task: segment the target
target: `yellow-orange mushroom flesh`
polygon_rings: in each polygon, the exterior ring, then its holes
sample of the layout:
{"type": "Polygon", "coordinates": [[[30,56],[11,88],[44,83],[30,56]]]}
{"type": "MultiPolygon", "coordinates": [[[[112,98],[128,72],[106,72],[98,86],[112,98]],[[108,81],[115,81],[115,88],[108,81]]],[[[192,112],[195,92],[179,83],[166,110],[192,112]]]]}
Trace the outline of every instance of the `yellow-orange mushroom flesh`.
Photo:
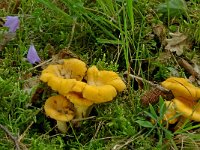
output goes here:
{"type": "Polygon", "coordinates": [[[63,96],[59,95],[55,95],[57,96],[53,96],[47,99],[45,103],[44,108],[46,115],[53,119],[55,119],[57,122],[57,126],[59,130],[63,133],[66,133],[67,131],[67,127],[66,122],[68,122],[73,119],[73,118],[75,114],[73,104],[69,101],[63,96]]]}

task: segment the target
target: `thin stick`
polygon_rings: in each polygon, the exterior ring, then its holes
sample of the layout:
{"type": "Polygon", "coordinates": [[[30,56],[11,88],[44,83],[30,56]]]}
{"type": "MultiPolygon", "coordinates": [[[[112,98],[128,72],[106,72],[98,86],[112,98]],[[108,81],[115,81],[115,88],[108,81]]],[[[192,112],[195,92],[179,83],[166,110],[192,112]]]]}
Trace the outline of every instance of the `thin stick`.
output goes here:
{"type": "Polygon", "coordinates": [[[95,118],[97,116],[91,116],[86,118],[74,119],[70,121],[75,122],[87,120],[95,118]]]}
{"type": "Polygon", "coordinates": [[[21,141],[25,136],[28,131],[31,127],[33,125],[34,121],[32,121],[22,134],[19,136],[18,141],[21,141]]]}
{"type": "Polygon", "coordinates": [[[189,64],[185,59],[181,58],[177,61],[178,63],[181,67],[182,67],[189,73],[193,76],[197,78],[198,79],[200,79],[200,74],[193,69],[195,68],[191,67],[193,66],[189,64]]]}
{"type": "Polygon", "coordinates": [[[27,71],[31,71],[43,65],[44,65],[49,62],[53,60],[53,58],[50,59],[41,63],[37,65],[32,68],[31,68],[27,71]]]}
{"type": "Polygon", "coordinates": [[[92,138],[93,139],[95,139],[102,125],[105,121],[100,121],[100,122],[94,135],[92,138]]]}
{"type": "Polygon", "coordinates": [[[117,139],[121,137],[115,136],[109,136],[111,137],[106,137],[97,139],[93,139],[97,141],[102,140],[104,140],[115,139],[113,138],[117,139]]]}
{"type": "Polygon", "coordinates": [[[68,44],[67,49],[69,49],[71,45],[74,35],[75,28],[76,24],[76,22],[74,22],[72,28],[72,30],[70,40],[68,44]]]}
{"type": "Polygon", "coordinates": [[[120,150],[124,147],[128,145],[128,144],[132,142],[138,138],[142,136],[143,135],[139,135],[143,132],[142,131],[138,132],[135,136],[131,137],[126,140],[123,141],[127,141],[125,143],[121,145],[119,144],[115,145],[111,150],[120,150]]]}
{"type": "Polygon", "coordinates": [[[133,78],[140,80],[140,81],[145,82],[154,87],[159,89],[160,91],[168,93],[169,92],[171,92],[169,90],[165,88],[158,84],[156,84],[152,82],[142,78],[134,75],[132,74],[127,74],[127,72],[124,72],[124,74],[128,75],[130,78],[135,79],[133,78]]]}
{"type": "Polygon", "coordinates": [[[20,150],[20,145],[19,147],[20,144],[17,137],[13,136],[11,132],[5,127],[1,124],[0,123],[0,128],[6,133],[15,144],[16,148],[16,150],[20,150]]]}

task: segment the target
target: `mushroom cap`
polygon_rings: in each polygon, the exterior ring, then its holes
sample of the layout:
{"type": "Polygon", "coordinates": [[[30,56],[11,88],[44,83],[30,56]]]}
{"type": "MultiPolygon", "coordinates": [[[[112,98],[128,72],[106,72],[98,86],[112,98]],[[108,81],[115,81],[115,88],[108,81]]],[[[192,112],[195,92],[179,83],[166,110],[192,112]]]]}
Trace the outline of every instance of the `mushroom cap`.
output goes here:
{"type": "Polygon", "coordinates": [[[78,80],[82,80],[85,75],[86,69],[87,71],[86,65],[83,61],[73,58],[70,59],[66,59],[62,60],[62,64],[60,65],[50,65],[45,69],[43,70],[41,75],[40,78],[43,82],[47,82],[50,87],[54,90],[65,96],[68,92],[72,91],[77,92],[82,92],[82,91],[85,86],[87,84],[78,80]]]}
{"type": "Polygon", "coordinates": [[[60,94],[65,96],[70,92],[77,92],[81,93],[85,87],[86,85],[86,83],[79,81],[74,80],[76,79],[64,79],[57,77],[53,77],[49,80],[48,84],[52,89],[56,91],[60,94]]]}
{"type": "Polygon", "coordinates": [[[41,76],[40,75],[40,80],[42,80],[44,82],[48,82],[51,77],[54,76],[58,77],[62,77],[60,73],[62,69],[62,66],[60,65],[50,65],[45,69],[43,70],[41,76]]]}
{"type": "Polygon", "coordinates": [[[96,66],[93,66],[88,69],[86,79],[88,84],[91,85],[97,86],[106,85],[110,85],[112,86],[119,92],[123,91],[126,87],[125,83],[122,80],[117,73],[116,73],[112,71],[99,71],[96,66]]]}
{"type": "Polygon", "coordinates": [[[57,91],[59,94],[64,95],[65,95],[72,90],[72,89],[75,85],[77,81],[74,79],[65,79],[57,77],[53,76],[55,77],[53,77],[48,81],[48,85],[55,91],[57,91]]]}
{"type": "Polygon", "coordinates": [[[69,101],[63,96],[59,95],[55,95],[57,96],[53,96],[47,99],[45,103],[44,108],[46,115],[53,119],[57,120],[58,121],[67,122],[71,120],[72,120],[75,115],[73,104],[69,101]]]}
{"type": "Polygon", "coordinates": [[[66,78],[75,79],[78,81],[81,81],[85,75],[85,74],[87,70],[86,64],[82,61],[78,59],[72,58],[68,59],[64,59],[63,62],[63,75],[64,73],[66,78]]]}
{"type": "Polygon", "coordinates": [[[175,106],[173,101],[165,101],[165,104],[167,109],[164,115],[163,121],[164,120],[165,120],[170,124],[175,124],[178,120],[178,118],[173,118],[177,113],[175,109],[175,106]]]}
{"type": "Polygon", "coordinates": [[[89,106],[88,107],[92,105],[93,103],[93,102],[86,99],[82,97],[81,93],[73,92],[69,92],[66,96],[70,101],[71,102],[75,105],[85,106],[89,106]]]}
{"type": "Polygon", "coordinates": [[[90,85],[86,85],[85,88],[84,88],[82,93],[83,97],[95,103],[101,103],[110,101],[117,95],[117,91],[116,90],[113,86],[109,85],[95,86],[90,85]]]}
{"type": "Polygon", "coordinates": [[[175,105],[177,111],[181,113],[184,117],[191,119],[189,120],[193,120],[199,122],[200,122],[200,104],[198,102],[185,99],[186,98],[179,97],[177,97],[173,99],[173,101],[175,105]]]}
{"type": "Polygon", "coordinates": [[[171,77],[169,78],[160,84],[167,89],[171,90],[174,96],[177,97],[183,97],[189,100],[196,100],[200,99],[200,88],[196,87],[187,81],[186,79],[182,78],[175,77],[171,77]]]}
{"type": "Polygon", "coordinates": [[[86,64],[83,61],[73,58],[69,59],[64,59],[60,65],[50,65],[45,69],[42,72],[40,79],[44,82],[48,82],[51,77],[53,76],[61,78],[72,79],[76,79],[78,81],[82,80],[85,75],[85,74],[87,70],[86,64]]]}

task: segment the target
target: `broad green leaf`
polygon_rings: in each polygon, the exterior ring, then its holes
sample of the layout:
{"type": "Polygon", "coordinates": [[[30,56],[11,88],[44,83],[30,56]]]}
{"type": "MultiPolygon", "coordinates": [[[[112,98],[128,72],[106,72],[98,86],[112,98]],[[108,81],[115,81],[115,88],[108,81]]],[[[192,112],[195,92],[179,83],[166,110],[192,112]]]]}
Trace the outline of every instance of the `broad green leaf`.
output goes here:
{"type": "Polygon", "coordinates": [[[178,16],[185,15],[187,11],[187,6],[185,1],[183,0],[168,0],[164,3],[161,3],[159,6],[158,4],[157,11],[162,13],[167,16],[174,17],[178,16]]]}
{"type": "Polygon", "coordinates": [[[148,128],[153,128],[155,126],[150,122],[148,121],[138,120],[134,122],[138,123],[140,126],[148,128]]]}
{"type": "Polygon", "coordinates": [[[146,111],[144,111],[145,114],[151,118],[155,120],[157,120],[157,116],[155,116],[150,113],[146,111]]]}
{"type": "Polygon", "coordinates": [[[61,9],[55,5],[55,4],[48,0],[37,0],[38,2],[42,3],[49,8],[53,10],[57,13],[61,14],[67,19],[69,23],[72,23],[73,21],[72,17],[61,9]]]}
{"type": "Polygon", "coordinates": [[[159,109],[160,116],[159,114],[160,118],[161,119],[162,119],[165,113],[167,108],[166,107],[166,106],[162,97],[160,97],[159,100],[159,107],[160,111],[159,109]]]}
{"type": "Polygon", "coordinates": [[[150,111],[150,113],[155,117],[153,118],[157,118],[158,117],[155,110],[151,104],[149,105],[150,111]]]}

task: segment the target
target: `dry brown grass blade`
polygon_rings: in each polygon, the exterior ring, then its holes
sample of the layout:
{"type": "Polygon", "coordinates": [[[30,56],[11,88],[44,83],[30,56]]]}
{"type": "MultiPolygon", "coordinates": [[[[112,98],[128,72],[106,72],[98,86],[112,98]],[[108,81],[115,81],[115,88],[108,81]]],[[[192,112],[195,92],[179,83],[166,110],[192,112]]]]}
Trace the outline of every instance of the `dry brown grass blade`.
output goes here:
{"type": "Polygon", "coordinates": [[[177,60],[179,61],[177,61],[180,66],[182,67],[189,73],[193,76],[198,79],[200,79],[200,74],[195,71],[191,64],[188,63],[185,59],[181,58],[179,59],[177,60]]]}
{"type": "Polygon", "coordinates": [[[16,148],[16,150],[21,150],[20,146],[20,142],[19,142],[17,137],[13,136],[13,135],[6,127],[1,124],[0,123],[0,128],[5,132],[14,143],[16,148]]]}

